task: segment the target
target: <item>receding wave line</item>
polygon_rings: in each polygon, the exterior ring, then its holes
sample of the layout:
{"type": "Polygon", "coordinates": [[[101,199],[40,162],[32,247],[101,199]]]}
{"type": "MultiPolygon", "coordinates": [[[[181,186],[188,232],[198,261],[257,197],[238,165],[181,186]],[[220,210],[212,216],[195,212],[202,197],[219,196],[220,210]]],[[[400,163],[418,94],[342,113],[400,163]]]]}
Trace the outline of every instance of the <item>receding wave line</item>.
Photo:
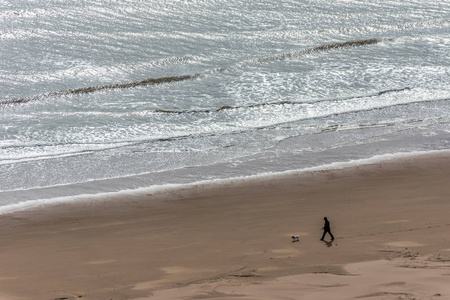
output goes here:
{"type": "Polygon", "coordinates": [[[216,108],[203,109],[191,110],[155,110],[154,112],[158,113],[171,114],[186,114],[207,113],[211,113],[223,111],[228,110],[235,110],[242,109],[263,107],[267,106],[290,105],[296,105],[315,104],[329,101],[338,100],[342,101],[354,99],[366,98],[380,96],[384,94],[406,91],[407,90],[411,90],[410,86],[405,88],[395,89],[386,90],[367,95],[355,96],[343,98],[335,99],[326,99],[309,102],[293,101],[284,101],[261,103],[253,104],[249,105],[235,106],[223,106],[216,108]]]}
{"type": "Polygon", "coordinates": [[[69,95],[84,94],[91,93],[103,90],[132,88],[140,86],[146,86],[167,83],[183,81],[187,80],[194,79],[200,75],[198,73],[193,75],[188,75],[147,79],[145,80],[120,84],[115,84],[98,86],[75,89],[57,91],[44,94],[32,97],[10,99],[10,100],[1,101],[0,104],[4,105],[7,104],[15,104],[24,103],[49,97],[55,97],[69,95]]]}
{"type": "MultiPolygon", "coordinates": [[[[39,100],[43,98],[92,93],[103,90],[132,88],[140,86],[145,86],[189,80],[197,78],[202,74],[198,73],[193,75],[186,75],[148,79],[134,82],[118,84],[105,85],[65,90],[47,93],[31,97],[16,98],[0,101],[0,105],[15,104],[26,103],[32,101],[39,100]]],[[[273,56],[260,58],[238,64],[241,67],[249,64],[262,63],[293,58],[312,53],[337,49],[360,46],[375,44],[382,42],[384,39],[377,39],[369,39],[334,43],[322,45],[293,52],[285,53],[273,56]]],[[[214,72],[223,72],[227,70],[227,68],[216,68],[214,72]]],[[[231,107],[223,107],[220,109],[228,109],[231,107]]]]}

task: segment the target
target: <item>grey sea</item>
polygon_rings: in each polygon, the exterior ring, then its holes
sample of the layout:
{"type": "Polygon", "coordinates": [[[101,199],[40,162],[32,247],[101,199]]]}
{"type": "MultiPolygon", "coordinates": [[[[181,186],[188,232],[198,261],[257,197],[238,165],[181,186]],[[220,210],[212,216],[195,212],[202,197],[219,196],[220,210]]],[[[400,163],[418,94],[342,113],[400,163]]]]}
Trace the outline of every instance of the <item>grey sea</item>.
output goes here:
{"type": "Polygon", "coordinates": [[[69,200],[80,194],[95,194],[169,185],[206,182],[330,166],[382,157],[450,149],[450,2],[446,0],[358,0],[281,0],[277,1],[203,0],[0,0],[0,209],[32,200],[45,205],[47,199],[62,197],[69,200]]]}

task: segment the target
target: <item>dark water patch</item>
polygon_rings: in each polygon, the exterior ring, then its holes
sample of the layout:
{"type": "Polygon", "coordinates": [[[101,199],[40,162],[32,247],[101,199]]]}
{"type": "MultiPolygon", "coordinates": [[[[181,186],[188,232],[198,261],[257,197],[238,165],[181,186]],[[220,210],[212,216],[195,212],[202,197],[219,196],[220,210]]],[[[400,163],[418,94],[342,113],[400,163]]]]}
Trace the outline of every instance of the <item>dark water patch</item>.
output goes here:
{"type": "Polygon", "coordinates": [[[274,102],[255,104],[250,105],[234,106],[222,106],[218,108],[214,108],[198,109],[194,110],[190,109],[184,110],[164,110],[162,109],[158,110],[153,111],[157,113],[172,114],[186,114],[207,113],[211,113],[229,110],[234,110],[250,108],[255,108],[260,107],[277,105],[292,104],[302,104],[301,102],[287,101],[282,101],[278,102],[274,102]]]}
{"type": "Polygon", "coordinates": [[[337,43],[328,44],[320,46],[314,47],[308,50],[312,52],[317,51],[323,51],[327,50],[343,48],[350,47],[361,46],[375,44],[379,43],[383,41],[382,39],[377,39],[373,38],[373,39],[360,40],[343,42],[337,43]]]}
{"type": "Polygon", "coordinates": [[[378,39],[374,38],[372,39],[358,40],[334,43],[322,45],[297,51],[286,53],[284,53],[268,57],[261,58],[251,61],[250,64],[261,63],[265,63],[274,61],[283,60],[300,57],[301,56],[318,52],[322,52],[327,51],[339,49],[356,47],[368,45],[376,44],[380,43],[384,41],[392,41],[392,39],[378,39]]]}
{"type": "Polygon", "coordinates": [[[191,56],[185,56],[181,57],[174,57],[161,59],[153,63],[153,66],[163,66],[170,65],[174,64],[181,63],[189,62],[192,58],[191,56]]]}
{"type": "Polygon", "coordinates": [[[104,90],[122,89],[131,88],[142,86],[146,86],[177,82],[195,79],[200,75],[198,73],[193,75],[187,75],[167,77],[157,78],[152,78],[140,81],[133,82],[120,84],[103,85],[99,86],[88,87],[75,89],[63,90],[44,94],[32,97],[16,98],[8,100],[0,101],[0,105],[15,104],[27,103],[27,102],[39,100],[43,98],[56,97],[64,96],[69,95],[86,94],[104,90]]]}
{"type": "Polygon", "coordinates": [[[412,90],[411,89],[410,87],[404,87],[406,88],[398,89],[393,89],[389,90],[381,91],[376,94],[378,96],[382,96],[380,95],[396,92],[400,92],[408,90],[412,90]]]}

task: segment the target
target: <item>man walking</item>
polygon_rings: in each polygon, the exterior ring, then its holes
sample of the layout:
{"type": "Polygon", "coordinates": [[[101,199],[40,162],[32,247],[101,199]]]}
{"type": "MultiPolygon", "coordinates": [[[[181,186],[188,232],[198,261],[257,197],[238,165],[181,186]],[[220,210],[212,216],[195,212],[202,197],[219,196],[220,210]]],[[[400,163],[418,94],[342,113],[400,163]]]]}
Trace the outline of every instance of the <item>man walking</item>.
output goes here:
{"type": "Polygon", "coordinates": [[[328,217],[324,217],[325,223],[323,228],[322,229],[324,230],[323,235],[321,239],[323,241],[326,234],[326,232],[327,234],[328,232],[331,237],[332,242],[334,239],[334,237],[332,233],[331,234],[330,223],[327,218],[328,217]]]}

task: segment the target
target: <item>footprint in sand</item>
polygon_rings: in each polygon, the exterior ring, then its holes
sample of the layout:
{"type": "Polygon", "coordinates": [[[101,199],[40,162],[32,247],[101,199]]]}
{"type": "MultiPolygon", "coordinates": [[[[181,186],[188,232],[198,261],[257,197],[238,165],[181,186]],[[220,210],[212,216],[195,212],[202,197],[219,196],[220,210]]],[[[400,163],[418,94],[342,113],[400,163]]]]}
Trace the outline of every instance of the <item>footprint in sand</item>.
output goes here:
{"type": "Polygon", "coordinates": [[[271,250],[272,253],[276,255],[274,256],[271,257],[273,258],[286,258],[295,257],[301,255],[303,252],[299,250],[295,249],[274,249],[276,250],[271,250]]]}
{"type": "Polygon", "coordinates": [[[405,282],[391,282],[389,283],[383,284],[380,286],[403,286],[407,283],[405,282]]]}
{"type": "Polygon", "coordinates": [[[412,247],[417,247],[424,246],[424,244],[422,244],[412,241],[396,241],[398,242],[393,242],[387,243],[384,245],[395,247],[405,248],[412,247]]]}
{"type": "Polygon", "coordinates": [[[104,260],[92,261],[85,263],[91,265],[107,264],[112,263],[116,261],[117,260],[114,259],[110,260],[104,260]]]}
{"type": "Polygon", "coordinates": [[[406,220],[405,219],[401,220],[396,220],[386,221],[382,223],[384,224],[390,224],[403,223],[410,222],[410,220],[406,220]]]}

